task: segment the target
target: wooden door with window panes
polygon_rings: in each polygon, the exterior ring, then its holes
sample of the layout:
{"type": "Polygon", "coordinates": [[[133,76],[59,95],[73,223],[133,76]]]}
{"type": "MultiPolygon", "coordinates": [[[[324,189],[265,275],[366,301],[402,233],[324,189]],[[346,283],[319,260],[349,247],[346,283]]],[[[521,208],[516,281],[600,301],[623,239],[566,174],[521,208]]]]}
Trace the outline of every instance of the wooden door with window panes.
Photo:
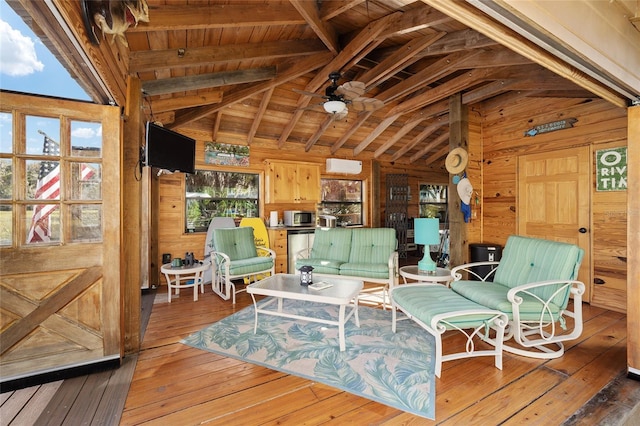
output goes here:
{"type": "Polygon", "coordinates": [[[119,362],[122,354],[120,275],[120,108],[58,99],[3,93],[0,112],[0,311],[2,319],[0,373],[2,381],[104,361],[119,362]]]}

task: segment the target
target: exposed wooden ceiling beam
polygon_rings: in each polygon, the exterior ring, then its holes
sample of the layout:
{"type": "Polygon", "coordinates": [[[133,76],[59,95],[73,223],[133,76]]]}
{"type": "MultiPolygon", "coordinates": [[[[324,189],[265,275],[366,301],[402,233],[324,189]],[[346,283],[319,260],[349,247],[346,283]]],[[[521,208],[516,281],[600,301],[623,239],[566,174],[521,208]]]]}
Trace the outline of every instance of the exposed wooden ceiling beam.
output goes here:
{"type": "Polygon", "coordinates": [[[474,69],[465,72],[465,73],[446,82],[421,94],[411,98],[388,111],[386,116],[391,116],[406,113],[438,101],[461,91],[465,88],[486,80],[493,70],[489,69],[474,69]]]}
{"type": "Polygon", "coordinates": [[[270,100],[273,94],[275,87],[271,87],[270,89],[266,90],[262,97],[262,99],[257,111],[254,119],[248,133],[247,138],[247,142],[249,146],[252,142],[260,123],[267,109],[270,100]]]}
{"type": "Polygon", "coordinates": [[[367,0],[325,0],[321,2],[320,10],[320,14],[323,20],[329,20],[362,3],[367,0]]]}
{"type": "Polygon", "coordinates": [[[319,11],[315,3],[307,0],[290,0],[290,2],[305,20],[319,38],[332,53],[337,54],[339,50],[338,35],[337,33],[330,24],[320,18],[319,11]]]}
{"type": "Polygon", "coordinates": [[[378,158],[394,145],[402,138],[412,130],[419,125],[423,118],[408,120],[405,124],[381,145],[378,149],[374,151],[374,158],[378,158]]]}
{"type": "Polygon", "coordinates": [[[245,83],[267,80],[275,77],[276,73],[276,66],[236,71],[231,71],[215,73],[194,75],[172,78],[148,81],[143,83],[143,92],[150,96],[187,91],[231,85],[245,83]]]}
{"type": "Polygon", "coordinates": [[[194,95],[174,97],[163,99],[154,99],[156,100],[147,99],[148,107],[145,105],[144,109],[154,113],[158,112],[162,112],[182,109],[217,103],[221,102],[223,97],[223,90],[216,90],[194,95]]]}
{"type": "Polygon", "coordinates": [[[319,53],[327,50],[321,41],[315,39],[309,40],[288,40],[259,43],[249,43],[219,46],[211,46],[196,48],[184,48],[180,53],[178,49],[152,50],[132,51],[129,57],[130,72],[133,73],[167,68],[190,67],[228,63],[233,61],[263,59],[272,59],[319,53]]]}
{"type": "Polygon", "coordinates": [[[447,0],[421,0],[425,3],[437,9],[505,46],[526,57],[568,80],[573,82],[607,100],[615,105],[623,108],[627,106],[627,100],[612,90],[591,78],[574,67],[559,59],[533,43],[527,40],[504,25],[498,23],[474,7],[464,2],[454,2],[447,0]]]}
{"type": "MultiPolygon", "coordinates": [[[[314,92],[318,90],[322,84],[326,82],[329,73],[341,69],[371,43],[384,29],[392,19],[394,19],[399,13],[397,12],[386,16],[372,23],[360,31],[358,35],[346,46],[342,50],[337,56],[320,70],[312,80],[307,85],[305,90],[309,92],[314,92]]],[[[306,95],[301,95],[298,103],[298,107],[292,118],[284,129],[278,142],[278,147],[282,147],[288,138],[292,131],[304,112],[302,108],[306,107],[310,101],[311,97],[306,95]]]]}
{"type": "MultiPolygon", "coordinates": [[[[423,141],[436,131],[443,126],[449,126],[449,117],[447,113],[434,119],[431,123],[426,125],[420,133],[402,147],[402,148],[392,155],[391,161],[395,161],[405,155],[410,150],[423,141]]],[[[436,146],[439,142],[436,140],[436,146]]],[[[429,149],[428,145],[426,148],[429,149]]]]}
{"type": "Polygon", "coordinates": [[[319,139],[326,130],[334,121],[334,116],[327,114],[324,120],[313,135],[309,139],[305,145],[305,152],[308,152],[319,139]]]}
{"type": "Polygon", "coordinates": [[[401,47],[396,50],[396,52],[386,58],[376,66],[358,77],[360,81],[364,82],[366,86],[374,86],[387,79],[392,75],[398,72],[416,59],[413,58],[422,50],[447,34],[443,32],[438,33],[418,38],[411,40],[401,47]]]}
{"type": "Polygon", "coordinates": [[[452,19],[439,11],[434,9],[414,8],[397,15],[385,30],[381,33],[379,37],[384,39],[395,36],[426,29],[430,27],[452,21],[452,19]]]}
{"type": "Polygon", "coordinates": [[[403,97],[419,89],[424,88],[433,82],[459,69],[458,63],[464,58],[478,53],[456,52],[442,58],[408,78],[390,88],[384,92],[378,95],[379,99],[385,102],[403,97]]]}
{"type": "Polygon", "coordinates": [[[360,112],[352,126],[344,132],[341,138],[333,144],[330,150],[331,154],[335,154],[344,144],[356,131],[373,113],[372,111],[366,111],[364,112],[360,112]]]}
{"type": "Polygon", "coordinates": [[[220,104],[201,107],[179,112],[176,117],[173,127],[177,127],[206,116],[223,108],[241,101],[262,92],[287,82],[316,69],[329,61],[332,56],[331,52],[326,52],[298,60],[293,63],[289,63],[274,79],[245,88],[230,92],[223,100],[220,104]]]}
{"type": "Polygon", "coordinates": [[[198,6],[193,5],[183,6],[162,5],[162,7],[150,8],[149,13],[149,22],[129,27],[127,32],[137,32],[160,31],[228,28],[280,25],[303,25],[307,23],[296,10],[288,4],[265,4],[253,3],[250,8],[243,4],[208,5],[198,6]]]}
{"type": "Polygon", "coordinates": [[[427,144],[420,150],[416,153],[410,157],[410,164],[418,160],[430,152],[439,145],[446,144],[446,145],[443,149],[448,150],[449,130],[448,132],[443,133],[427,144]]]}
{"type": "Polygon", "coordinates": [[[450,33],[441,39],[421,52],[420,57],[438,56],[440,55],[462,51],[469,51],[474,49],[478,49],[494,47],[500,45],[496,41],[472,29],[468,29],[450,33]]]}
{"type": "Polygon", "coordinates": [[[524,57],[504,47],[498,47],[488,50],[480,50],[474,55],[469,55],[461,60],[458,64],[459,69],[492,67],[503,66],[529,65],[534,63],[529,59],[524,57]]]}
{"type": "Polygon", "coordinates": [[[448,142],[450,137],[449,130],[447,132],[439,136],[417,153],[410,157],[410,162],[416,161],[423,156],[431,152],[440,145],[442,145],[438,150],[432,153],[427,157],[426,162],[427,165],[431,165],[445,156],[450,150],[448,142]]]}
{"type": "Polygon", "coordinates": [[[470,104],[487,99],[510,90],[516,81],[513,79],[503,79],[490,82],[463,94],[462,99],[462,104],[470,104]]]}

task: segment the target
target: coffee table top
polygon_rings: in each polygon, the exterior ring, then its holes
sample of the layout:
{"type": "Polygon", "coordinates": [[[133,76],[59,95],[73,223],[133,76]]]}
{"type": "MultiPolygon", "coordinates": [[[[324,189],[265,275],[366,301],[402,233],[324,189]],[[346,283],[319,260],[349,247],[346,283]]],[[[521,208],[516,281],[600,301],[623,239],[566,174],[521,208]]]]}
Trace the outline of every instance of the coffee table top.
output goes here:
{"type": "Polygon", "coordinates": [[[314,283],[325,282],[333,284],[334,286],[320,290],[316,290],[300,285],[300,276],[292,274],[276,274],[259,281],[248,285],[246,292],[252,294],[279,297],[289,299],[313,301],[334,304],[349,304],[359,293],[363,287],[363,281],[349,279],[320,277],[314,278],[314,283]]]}

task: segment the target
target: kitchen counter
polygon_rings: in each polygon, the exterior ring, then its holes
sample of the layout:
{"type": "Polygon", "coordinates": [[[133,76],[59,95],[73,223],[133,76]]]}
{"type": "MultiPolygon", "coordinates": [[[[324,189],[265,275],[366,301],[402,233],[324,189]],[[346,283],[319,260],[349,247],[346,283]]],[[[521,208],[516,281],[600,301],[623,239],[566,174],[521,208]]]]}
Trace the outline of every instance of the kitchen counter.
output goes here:
{"type": "MultiPolygon", "coordinates": [[[[273,227],[271,226],[267,226],[268,231],[269,230],[275,230],[277,231],[282,230],[287,231],[308,230],[314,230],[321,227],[315,226],[305,226],[307,227],[301,226],[288,227],[286,226],[277,226],[273,227]]],[[[345,228],[359,228],[364,227],[363,225],[350,225],[345,228]]]]}

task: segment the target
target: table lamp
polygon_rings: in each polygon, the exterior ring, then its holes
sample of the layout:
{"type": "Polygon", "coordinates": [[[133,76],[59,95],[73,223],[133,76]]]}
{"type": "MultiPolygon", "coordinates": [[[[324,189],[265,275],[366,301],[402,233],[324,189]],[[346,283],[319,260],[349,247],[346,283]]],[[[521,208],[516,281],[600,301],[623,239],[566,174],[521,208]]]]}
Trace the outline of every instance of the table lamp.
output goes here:
{"type": "Polygon", "coordinates": [[[429,245],[438,244],[440,243],[439,225],[439,218],[418,218],[414,220],[414,239],[415,243],[425,245],[423,259],[418,262],[418,271],[421,272],[434,273],[436,270],[436,263],[432,260],[429,248],[429,245]]]}

